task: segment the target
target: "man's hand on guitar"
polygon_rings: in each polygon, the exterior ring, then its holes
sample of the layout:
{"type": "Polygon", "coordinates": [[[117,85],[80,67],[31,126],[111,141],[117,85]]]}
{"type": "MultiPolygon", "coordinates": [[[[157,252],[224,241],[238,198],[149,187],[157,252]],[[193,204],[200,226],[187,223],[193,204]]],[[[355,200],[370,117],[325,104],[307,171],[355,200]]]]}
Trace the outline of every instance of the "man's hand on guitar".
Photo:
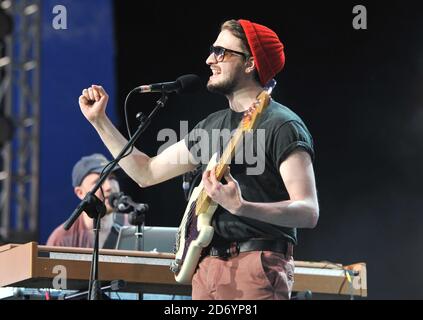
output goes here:
{"type": "Polygon", "coordinates": [[[209,197],[218,204],[233,214],[237,214],[239,212],[242,205],[243,201],[240,188],[238,182],[234,179],[230,173],[230,169],[227,170],[224,176],[227,184],[223,184],[217,180],[215,172],[215,167],[210,171],[206,171],[203,173],[202,180],[204,189],[209,197]]]}

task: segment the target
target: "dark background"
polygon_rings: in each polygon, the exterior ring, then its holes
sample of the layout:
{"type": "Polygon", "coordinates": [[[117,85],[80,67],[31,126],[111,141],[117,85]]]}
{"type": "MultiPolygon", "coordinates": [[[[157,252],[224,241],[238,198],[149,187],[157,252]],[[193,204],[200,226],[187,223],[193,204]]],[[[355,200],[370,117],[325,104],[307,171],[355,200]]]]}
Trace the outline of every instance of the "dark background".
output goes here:
{"type": "MultiPolygon", "coordinates": [[[[194,4],[115,1],[118,86],[116,105],[120,114],[120,129],[124,134],[123,102],[126,95],[132,88],[142,84],[173,80],[184,73],[197,73],[205,82],[211,73],[205,62],[210,44],[214,42],[222,22],[231,18],[245,18],[268,26],[277,32],[285,46],[286,66],[283,72],[277,76],[278,85],[273,94],[274,99],[291,108],[304,119],[314,138],[316,155],[315,169],[320,205],[320,220],[315,230],[299,230],[299,243],[295,255],[297,260],[318,261],[327,260],[344,264],[366,262],[368,269],[368,290],[370,299],[423,299],[423,291],[422,216],[421,158],[423,151],[423,26],[422,11],[416,3],[408,1],[386,3],[345,1],[341,4],[320,1],[316,5],[301,0],[294,5],[281,2],[257,4],[226,2],[201,2],[194,4]],[[368,30],[355,30],[352,26],[353,15],[352,8],[359,4],[365,5],[368,12],[368,30]]],[[[152,124],[137,146],[150,155],[155,155],[162,142],[157,142],[157,133],[164,128],[171,128],[179,132],[179,120],[188,120],[190,128],[211,112],[227,107],[226,99],[203,91],[191,96],[172,96],[166,108],[152,124]]],[[[181,177],[157,186],[141,190],[127,178],[123,186],[137,201],[148,202],[151,208],[147,218],[148,225],[178,226],[185,207],[181,177]]],[[[139,111],[149,112],[158,96],[152,95],[141,95],[130,99],[129,105],[130,119],[139,111]]]]}

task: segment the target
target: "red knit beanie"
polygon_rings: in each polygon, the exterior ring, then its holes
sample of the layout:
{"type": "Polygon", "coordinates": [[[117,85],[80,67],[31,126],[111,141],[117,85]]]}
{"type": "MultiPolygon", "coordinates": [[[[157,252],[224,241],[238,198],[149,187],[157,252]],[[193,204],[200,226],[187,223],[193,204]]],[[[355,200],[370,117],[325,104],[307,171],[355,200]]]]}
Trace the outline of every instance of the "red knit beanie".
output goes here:
{"type": "Polygon", "coordinates": [[[284,47],[275,32],[268,28],[262,25],[250,22],[250,21],[242,19],[238,21],[241,25],[246,35],[250,49],[254,58],[260,81],[263,86],[283,69],[285,62],[284,47]]]}

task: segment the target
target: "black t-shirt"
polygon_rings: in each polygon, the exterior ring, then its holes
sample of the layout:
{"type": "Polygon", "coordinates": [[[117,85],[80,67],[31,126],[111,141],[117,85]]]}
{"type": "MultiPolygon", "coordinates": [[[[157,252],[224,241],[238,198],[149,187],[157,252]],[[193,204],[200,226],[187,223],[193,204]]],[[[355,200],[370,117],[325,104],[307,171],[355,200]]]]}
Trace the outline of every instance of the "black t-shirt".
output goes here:
{"type": "MultiPolygon", "coordinates": [[[[314,158],[313,143],[311,135],[300,117],[288,108],[272,100],[258,121],[252,135],[247,134],[242,148],[232,160],[230,165],[232,176],[238,181],[243,198],[247,201],[256,202],[274,202],[289,200],[289,195],[284,184],[279,171],[280,165],[294,149],[300,148],[308,152],[313,160],[314,158]]],[[[244,112],[236,112],[228,108],[214,113],[198,123],[195,127],[185,138],[185,142],[192,155],[201,164],[204,171],[213,154],[217,152],[220,156],[229,139],[228,132],[236,129],[243,117],[244,112]]],[[[213,217],[212,225],[216,231],[212,243],[216,245],[231,241],[243,241],[253,238],[266,238],[275,239],[283,237],[287,238],[296,244],[297,240],[296,229],[278,226],[263,222],[254,219],[236,216],[219,206],[213,217]]]]}

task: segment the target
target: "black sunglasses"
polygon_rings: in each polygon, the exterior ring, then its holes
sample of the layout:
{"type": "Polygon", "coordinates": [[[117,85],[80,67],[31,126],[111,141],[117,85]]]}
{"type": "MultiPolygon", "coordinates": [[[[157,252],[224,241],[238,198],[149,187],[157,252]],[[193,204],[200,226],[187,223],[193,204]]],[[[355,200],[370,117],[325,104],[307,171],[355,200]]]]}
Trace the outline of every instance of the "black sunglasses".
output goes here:
{"type": "Polygon", "coordinates": [[[240,55],[247,59],[248,55],[247,54],[242,52],[229,49],[219,46],[210,45],[210,54],[214,54],[215,57],[218,62],[219,62],[223,61],[226,53],[228,53],[240,55]]]}

